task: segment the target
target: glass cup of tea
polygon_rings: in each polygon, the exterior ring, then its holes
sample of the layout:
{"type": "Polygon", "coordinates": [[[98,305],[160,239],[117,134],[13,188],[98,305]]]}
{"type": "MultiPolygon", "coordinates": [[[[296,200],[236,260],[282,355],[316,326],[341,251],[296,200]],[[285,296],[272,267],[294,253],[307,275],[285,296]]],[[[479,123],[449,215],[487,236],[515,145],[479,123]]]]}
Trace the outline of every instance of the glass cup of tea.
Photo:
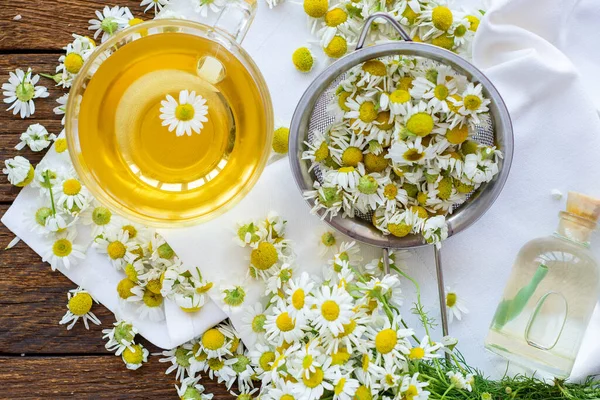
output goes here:
{"type": "MultiPolygon", "coordinates": [[[[256,12],[256,1],[229,2],[213,26],[181,19],[163,19],[141,23],[116,34],[97,48],[84,65],[73,84],[67,107],[66,137],[74,166],[81,179],[99,202],[127,218],[146,225],[158,227],[178,227],[200,223],[219,215],[232,207],[249,192],[258,179],[268,160],[273,132],[273,112],[268,88],[258,68],[240,44],[256,12]],[[178,102],[183,91],[203,97],[206,108],[201,130],[180,134],[164,125],[164,104],[168,96],[178,102]]],[[[185,109],[179,117],[186,120],[185,109]]]]}

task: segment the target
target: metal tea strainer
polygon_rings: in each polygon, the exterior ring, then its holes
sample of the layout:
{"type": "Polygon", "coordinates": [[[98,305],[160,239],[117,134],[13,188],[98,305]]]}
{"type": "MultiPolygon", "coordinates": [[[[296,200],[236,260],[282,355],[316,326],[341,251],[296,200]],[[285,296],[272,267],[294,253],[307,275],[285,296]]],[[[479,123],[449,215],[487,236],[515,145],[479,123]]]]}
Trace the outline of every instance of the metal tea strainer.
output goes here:
{"type": "MultiPolygon", "coordinates": [[[[447,218],[449,236],[459,233],[478,220],[491,206],[500,193],[508,176],[513,154],[513,131],[508,111],[499,93],[486,76],[468,61],[449,51],[429,44],[413,42],[396,20],[386,13],[376,13],[367,18],[354,52],[345,56],[331,65],[314,80],[302,97],[294,113],[290,129],[290,163],[295,180],[302,193],[313,188],[313,181],[322,179],[321,172],[317,167],[309,173],[309,163],[302,159],[302,153],[306,148],[304,142],[311,142],[313,130],[324,132],[334,121],[334,116],[326,109],[335,95],[336,89],[348,70],[359,64],[369,60],[392,55],[418,56],[431,59],[450,66],[473,82],[481,83],[484,95],[491,100],[489,107],[489,118],[483,119],[472,138],[482,144],[495,145],[504,154],[499,164],[499,172],[491,182],[484,184],[471,194],[466,202],[455,208],[447,218]],[[371,23],[382,17],[396,29],[404,41],[397,41],[363,48],[371,23]]],[[[411,235],[401,238],[383,234],[373,227],[368,216],[351,218],[336,217],[325,220],[332,228],[361,242],[382,248],[385,270],[389,273],[389,249],[401,249],[414,248],[428,245],[421,236],[411,235]]],[[[448,329],[442,267],[439,249],[434,245],[437,278],[443,334],[448,335],[448,329]]],[[[312,208],[312,201],[308,201],[312,208]]]]}

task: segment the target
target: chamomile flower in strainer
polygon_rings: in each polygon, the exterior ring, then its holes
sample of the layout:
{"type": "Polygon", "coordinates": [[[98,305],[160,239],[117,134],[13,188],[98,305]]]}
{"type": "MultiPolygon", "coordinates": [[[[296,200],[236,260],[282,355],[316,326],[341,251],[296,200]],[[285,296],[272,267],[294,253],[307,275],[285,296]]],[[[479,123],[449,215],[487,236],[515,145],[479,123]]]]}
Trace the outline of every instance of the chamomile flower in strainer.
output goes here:
{"type": "Polygon", "coordinates": [[[458,110],[458,114],[455,114],[452,122],[450,126],[451,128],[465,121],[463,117],[467,117],[470,124],[475,125],[480,123],[479,114],[489,112],[488,104],[492,101],[484,97],[482,92],[483,88],[481,84],[476,85],[471,82],[462,94],[462,98],[457,101],[453,99],[450,100],[458,110]]]}
{"type": "Polygon", "coordinates": [[[321,219],[323,220],[328,217],[332,218],[339,214],[343,207],[347,194],[340,189],[337,185],[329,184],[322,185],[316,180],[313,185],[316,190],[306,191],[303,195],[307,200],[311,200],[315,203],[310,212],[314,215],[321,213],[321,219]]]}
{"type": "Polygon", "coordinates": [[[200,95],[196,95],[195,91],[182,90],[179,93],[178,101],[169,94],[166,95],[166,100],[161,100],[160,119],[163,120],[162,125],[168,127],[169,132],[175,131],[177,136],[181,136],[185,134],[191,137],[192,131],[199,134],[208,120],[207,116],[209,108],[205,99],[200,95]]]}
{"type": "Polygon", "coordinates": [[[62,208],[69,213],[77,213],[84,209],[91,198],[91,196],[88,190],[82,183],[76,175],[74,171],[71,171],[62,181],[58,183],[55,196],[57,206],[62,208]]]}
{"type": "Polygon", "coordinates": [[[425,101],[420,101],[420,102],[408,108],[407,114],[404,117],[404,125],[409,135],[424,137],[432,134],[445,134],[445,127],[440,127],[438,124],[439,119],[437,114],[432,112],[425,101]]]}
{"type": "Polygon", "coordinates": [[[331,151],[329,145],[322,132],[318,130],[314,130],[312,134],[313,138],[311,142],[305,142],[305,145],[309,148],[302,153],[302,160],[311,160],[311,165],[309,169],[312,171],[319,163],[323,163],[325,161],[330,157],[331,151]]]}
{"type": "Polygon", "coordinates": [[[423,146],[422,142],[422,138],[417,136],[413,138],[408,138],[404,141],[394,141],[387,154],[385,157],[389,159],[397,166],[405,166],[422,165],[435,157],[435,149],[429,146],[423,146]]]}
{"type": "Polygon", "coordinates": [[[79,261],[85,258],[85,248],[79,244],[75,244],[74,240],[76,239],[77,233],[75,229],[71,228],[71,229],[64,230],[56,235],[49,249],[45,252],[42,260],[49,263],[53,271],[60,267],[68,269],[72,266],[77,265],[79,261]]]}
{"type": "Polygon", "coordinates": [[[397,209],[395,212],[384,212],[381,217],[377,219],[377,227],[385,234],[390,234],[396,237],[405,237],[414,231],[415,221],[410,211],[397,209]]]}
{"type": "Polygon", "coordinates": [[[426,219],[423,229],[423,236],[425,240],[429,243],[434,243],[437,245],[448,237],[448,227],[444,216],[439,215],[426,219]]]}
{"type": "Polygon", "coordinates": [[[200,377],[189,377],[181,381],[181,386],[176,386],[178,396],[182,400],[210,400],[213,398],[213,394],[205,393],[205,388],[202,384],[198,383],[200,377]]]}
{"type": "Polygon", "coordinates": [[[285,342],[290,343],[295,342],[301,338],[304,334],[304,329],[308,329],[305,323],[305,317],[298,312],[295,317],[291,316],[287,308],[275,306],[267,317],[264,326],[266,331],[265,338],[278,346],[285,342]]]}
{"type": "Polygon", "coordinates": [[[130,347],[125,348],[121,355],[122,359],[125,364],[127,369],[132,370],[136,370],[140,368],[144,363],[148,361],[149,351],[140,344],[134,344],[130,347]]]}
{"type": "Polygon", "coordinates": [[[379,114],[376,102],[373,98],[358,95],[355,98],[349,97],[344,105],[351,110],[345,113],[344,118],[350,120],[350,128],[356,131],[361,132],[370,129],[379,114]]]}
{"type": "Polygon", "coordinates": [[[386,211],[392,213],[397,209],[398,205],[402,205],[406,206],[408,202],[408,195],[406,190],[402,188],[399,184],[392,180],[388,177],[383,183],[382,194],[382,198],[383,200],[382,205],[385,206],[386,211]]]}
{"type": "MultiPolygon", "coordinates": [[[[353,166],[347,166],[329,170],[325,176],[325,183],[329,186],[339,187],[349,192],[355,190],[358,184],[360,177],[365,173],[363,164],[359,163],[357,169],[353,166]]],[[[340,201],[344,199],[341,197],[340,201]]]]}
{"type": "Polygon", "coordinates": [[[118,320],[113,323],[113,328],[109,329],[105,329],[101,332],[104,334],[103,339],[109,339],[105,345],[105,348],[109,351],[114,352],[118,356],[122,354],[126,348],[133,352],[134,339],[138,332],[138,330],[130,323],[124,320],[118,320]]]}
{"type": "Polygon", "coordinates": [[[179,346],[170,350],[166,350],[158,354],[164,357],[159,359],[159,362],[164,363],[171,363],[171,364],[164,374],[169,374],[174,371],[176,371],[176,380],[182,381],[186,379],[186,375],[191,378],[192,375],[190,367],[190,359],[192,355],[190,351],[182,346],[179,346]]]}
{"type": "Polygon", "coordinates": [[[33,167],[27,159],[21,156],[15,156],[14,158],[10,158],[5,160],[5,167],[2,171],[3,174],[7,175],[7,178],[10,183],[18,187],[23,187],[31,183],[34,179],[35,171],[33,167]]]}
{"type": "Polygon", "coordinates": [[[136,257],[133,252],[136,248],[136,244],[130,240],[128,232],[113,230],[105,232],[94,240],[93,246],[101,253],[107,254],[114,268],[118,270],[122,269],[126,266],[128,262],[134,260],[136,257]]]}
{"type": "Polygon", "coordinates": [[[159,322],[164,320],[163,298],[160,293],[156,293],[147,288],[137,285],[130,289],[130,291],[133,295],[129,296],[125,301],[132,303],[132,304],[136,310],[136,315],[138,315],[140,319],[148,319],[153,322],[159,322]]]}
{"type": "Polygon", "coordinates": [[[398,88],[390,93],[383,92],[380,97],[380,106],[382,110],[389,109],[390,113],[394,116],[405,116],[409,111],[411,104],[411,96],[409,91],[402,89],[398,88]]]}
{"type": "Polygon", "coordinates": [[[359,163],[363,162],[363,149],[366,144],[366,139],[364,135],[353,133],[348,137],[341,133],[339,136],[332,136],[332,146],[330,150],[333,157],[340,166],[344,167],[358,167],[359,163]]]}
{"type": "Polygon", "coordinates": [[[373,173],[369,174],[366,174],[360,177],[354,196],[356,201],[356,208],[365,214],[376,209],[380,205],[384,203],[383,194],[383,189],[385,178],[377,173],[373,173]]]}
{"type": "Polygon", "coordinates": [[[72,329],[76,322],[81,318],[86,329],[89,329],[88,320],[96,325],[100,325],[100,320],[90,311],[95,300],[92,297],[87,291],[79,287],[79,288],[68,291],[68,302],[67,306],[68,310],[59,323],[62,325],[70,323],[67,327],[67,330],[72,329]]]}
{"type": "Polygon", "coordinates": [[[411,95],[416,99],[421,99],[427,102],[428,107],[435,113],[440,111],[445,112],[449,111],[448,105],[446,100],[452,95],[456,94],[457,90],[456,83],[450,74],[446,73],[446,69],[440,68],[436,82],[433,82],[423,77],[417,77],[411,90],[411,95]]]}

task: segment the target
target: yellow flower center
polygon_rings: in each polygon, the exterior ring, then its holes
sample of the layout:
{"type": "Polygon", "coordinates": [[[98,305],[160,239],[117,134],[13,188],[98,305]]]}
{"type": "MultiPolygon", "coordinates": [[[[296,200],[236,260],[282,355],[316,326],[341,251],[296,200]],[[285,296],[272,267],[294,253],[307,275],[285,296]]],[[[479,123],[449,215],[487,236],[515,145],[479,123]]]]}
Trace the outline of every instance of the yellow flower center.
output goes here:
{"type": "Polygon", "coordinates": [[[332,27],[336,27],[341,24],[347,21],[348,15],[343,9],[339,8],[335,8],[325,13],[325,22],[327,26],[332,27]]]}
{"type": "Polygon", "coordinates": [[[343,393],[344,388],[346,381],[346,379],[344,378],[340,378],[340,379],[334,388],[334,394],[339,396],[339,395],[343,393]]]}
{"type": "Polygon", "coordinates": [[[135,238],[137,235],[137,229],[132,225],[125,225],[120,228],[124,231],[128,232],[128,237],[131,239],[135,238]]]}
{"type": "Polygon", "coordinates": [[[65,138],[60,138],[55,141],[55,151],[58,153],[62,153],[66,151],[67,149],[67,142],[65,138]]]}
{"type": "Polygon", "coordinates": [[[312,355],[308,354],[303,358],[302,365],[304,369],[308,369],[312,364],[313,363],[313,359],[312,355]]]}
{"type": "Polygon", "coordinates": [[[295,400],[294,396],[293,396],[289,394],[283,394],[285,395],[281,396],[279,400],[295,400]]]}
{"type": "Polygon", "coordinates": [[[398,340],[396,331],[388,328],[381,331],[376,335],[375,340],[375,346],[378,351],[383,354],[389,353],[394,349],[396,345],[398,340]]]}
{"type": "Polygon", "coordinates": [[[315,161],[317,162],[321,162],[325,160],[329,157],[330,152],[327,144],[324,140],[319,147],[315,152],[315,161]]]}
{"type": "Polygon", "coordinates": [[[370,362],[370,359],[368,355],[367,354],[363,354],[362,358],[361,365],[362,370],[366,372],[368,370],[370,362]]]}
{"type": "Polygon", "coordinates": [[[337,352],[331,354],[332,361],[332,365],[344,365],[348,362],[350,358],[350,354],[348,352],[345,348],[339,348],[337,352]]]}
{"type": "Polygon", "coordinates": [[[385,152],[383,152],[378,155],[372,153],[368,153],[364,155],[364,162],[367,172],[380,172],[384,171],[387,167],[389,163],[385,156],[385,152]]]}
{"type": "Polygon", "coordinates": [[[151,308],[158,307],[163,304],[163,297],[159,294],[154,293],[149,290],[145,290],[143,297],[143,301],[145,305],[151,308]]]}
{"type": "Polygon", "coordinates": [[[423,348],[420,347],[410,348],[409,358],[414,360],[418,360],[422,359],[425,355],[425,352],[423,348]]]}
{"type": "Polygon", "coordinates": [[[441,84],[437,85],[434,89],[434,96],[439,100],[444,100],[448,97],[449,93],[448,89],[445,85],[441,84]]]}
{"type": "Polygon", "coordinates": [[[408,235],[411,231],[413,227],[403,222],[398,224],[394,223],[389,223],[387,228],[390,233],[394,236],[399,237],[404,237],[408,235]]]}
{"type": "Polygon", "coordinates": [[[389,95],[390,102],[398,104],[405,103],[409,101],[410,101],[411,97],[408,91],[403,89],[398,89],[393,92],[389,95]]]}
{"type": "Polygon", "coordinates": [[[480,21],[480,19],[473,15],[469,15],[465,18],[470,22],[470,27],[468,28],[472,31],[476,31],[478,28],[480,21]]]}
{"type": "Polygon", "coordinates": [[[64,239],[57,239],[53,245],[53,254],[57,256],[58,257],[66,257],[71,254],[72,248],[72,244],[70,240],[62,238],[64,239]]]}
{"type": "Polygon", "coordinates": [[[360,120],[366,123],[369,123],[374,121],[377,117],[378,113],[373,102],[367,101],[363,103],[362,103],[359,108],[359,116],[360,120]]]}
{"type": "Polygon", "coordinates": [[[124,278],[118,283],[117,288],[118,295],[123,299],[126,299],[134,295],[131,291],[132,288],[136,286],[135,282],[132,280],[128,278],[124,278]]]}
{"type": "Polygon", "coordinates": [[[418,388],[414,385],[410,385],[406,391],[404,395],[406,399],[407,400],[412,400],[419,394],[418,392],[418,388]]]}
{"type": "Polygon", "coordinates": [[[394,121],[392,118],[390,122],[390,112],[388,111],[381,111],[383,112],[379,112],[375,121],[378,123],[378,127],[382,130],[389,130],[394,127],[394,121]]]}
{"type": "Polygon", "coordinates": [[[413,25],[418,17],[419,16],[408,4],[402,13],[402,16],[408,20],[409,25],[413,25]]]}
{"type": "Polygon", "coordinates": [[[321,313],[324,318],[328,321],[334,321],[338,319],[340,312],[340,308],[338,304],[334,301],[332,300],[327,300],[322,304],[321,309],[321,313]]]}
{"type": "Polygon", "coordinates": [[[363,161],[363,154],[360,148],[352,146],[346,149],[342,154],[341,160],[343,165],[347,167],[357,167],[359,163],[363,161]]]}
{"type": "Polygon", "coordinates": [[[273,244],[266,242],[261,242],[256,249],[253,250],[251,254],[251,262],[254,267],[260,270],[267,270],[273,266],[279,259],[277,251],[273,244]]]}
{"type": "Polygon", "coordinates": [[[454,31],[454,35],[457,37],[462,37],[466,34],[467,30],[467,27],[464,25],[460,25],[456,27],[454,31]]]}
{"type": "Polygon", "coordinates": [[[293,330],[295,326],[295,324],[292,318],[290,317],[288,312],[282,312],[276,319],[276,325],[279,330],[283,332],[287,332],[293,330]]]}
{"type": "Polygon", "coordinates": [[[143,351],[141,345],[137,344],[136,345],[132,345],[133,351],[129,348],[125,348],[122,354],[124,361],[128,364],[141,364],[143,361],[143,351]]]}
{"type": "Polygon", "coordinates": [[[195,114],[195,110],[193,106],[190,104],[185,103],[187,104],[180,104],[176,107],[175,112],[175,118],[181,121],[187,121],[192,120],[195,114]]]}
{"type": "Polygon", "coordinates": [[[214,329],[210,329],[204,333],[201,340],[204,347],[209,350],[218,350],[223,346],[225,342],[225,338],[224,334],[217,329],[213,328],[214,329]]]}
{"type": "Polygon", "coordinates": [[[309,374],[307,378],[306,375],[303,375],[302,379],[305,386],[312,389],[318,387],[322,382],[324,377],[324,373],[322,369],[319,367],[317,367],[314,372],[309,374]]]}
{"type": "Polygon", "coordinates": [[[72,74],[76,74],[79,72],[83,65],[84,61],[81,55],[76,53],[71,53],[67,55],[66,56],[64,62],[64,66],[67,72],[68,72],[72,74]]]}
{"type": "Polygon", "coordinates": [[[349,323],[345,324],[342,325],[343,329],[343,332],[340,333],[338,337],[344,337],[349,335],[354,331],[357,326],[357,324],[355,320],[351,319],[349,323]]]}
{"type": "Polygon", "coordinates": [[[423,219],[428,218],[428,214],[426,209],[422,207],[418,206],[413,206],[409,209],[414,213],[417,214],[418,217],[423,219]]]}
{"type": "Polygon", "coordinates": [[[451,292],[446,294],[446,303],[447,307],[454,307],[457,301],[457,297],[456,293],[451,292]]]}
{"type": "Polygon", "coordinates": [[[455,105],[455,102],[459,101],[463,100],[462,99],[459,95],[455,94],[448,97],[453,100],[454,100],[454,102],[448,99],[447,98],[446,102],[451,112],[452,111],[454,113],[458,113],[459,109],[459,107],[455,105]]]}
{"type": "Polygon", "coordinates": [[[413,80],[414,78],[410,76],[405,76],[401,78],[398,85],[398,89],[402,90],[407,91],[413,87],[413,80]]]}
{"type": "Polygon", "coordinates": [[[338,100],[338,104],[341,109],[346,112],[350,111],[350,108],[346,106],[346,102],[348,98],[351,94],[350,92],[346,92],[344,91],[339,94],[338,100]]]}
{"type": "Polygon", "coordinates": [[[299,310],[303,308],[305,304],[305,294],[303,289],[297,289],[292,295],[292,304],[295,309],[299,310]]]}
{"type": "Polygon", "coordinates": [[[160,279],[154,279],[149,281],[148,282],[146,288],[151,291],[151,292],[156,294],[160,294],[162,287],[162,281],[161,283],[160,279]]]}
{"type": "Polygon", "coordinates": [[[432,22],[434,26],[438,29],[442,31],[447,31],[452,26],[453,20],[453,15],[451,11],[448,7],[444,6],[436,6],[432,11],[432,22]]]}
{"type": "Polygon", "coordinates": [[[432,132],[434,125],[434,121],[431,115],[427,113],[423,112],[418,112],[411,116],[408,120],[406,126],[409,131],[418,136],[424,137],[428,135],[432,132]]]}
{"type": "Polygon", "coordinates": [[[259,366],[265,371],[270,371],[271,369],[271,363],[275,360],[275,356],[274,352],[268,351],[267,351],[260,356],[259,361],[259,366]]]}
{"type": "Polygon", "coordinates": [[[372,400],[372,396],[371,391],[368,387],[367,387],[363,385],[359,386],[354,396],[353,400],[372,400]]]}
{"type": "Polygon", "coordinates": [[[481,98],[475,95],[468,95],[464,97],[463,103],[466,109],[472,111],[477,110],[480,106],[482,102],[481,98]]]}
{"type": "Polygon", "coordinates": [[[88,313],[91,309],[93,302],[93,300],[89,293],[83,292],[79,292],[70,299],[68,303],[68,307],[71,312],[72,313],[77,316],[83,316],[88,313]]]}
{"type": "Polygon", "coordinates": [[[303,5],[305,13],[311,17],[316,18],[320,18],[324,16],[327,12],[329,5],[327,0],[305,0],[303,5]]]}
{"type": "Polygon", "coordinates": [[[413,148],[408,150],[403,154],[403,158],[408,161],[415,162],[420,160],[424,157],[424,153],[420,152],[417,149],[413,148]]]}
{"type": "Polygon", "coordinates": [[[193,354],[195,359],[199,361],[205,361],[208,357],[207,353],[203,352],[205,351],[200,351],[200,343],[195,343],[193,346],[192,350],[192,354],[193,354]]]}
{"type": "Polygon", "coordinates": [[[321,237],[321,242],[324,246],[329,247],[334,246],[336,243],[336,239],[333,233],[331,232],[325,232],[321,237]]]}
{"type": "Polygon", "coordinates": [[[281,127],[274,131],[274,136],[272,144],[272,147],[275,152],[280,154],[284,154],[288,152],[289,134],[289,129],[285,127],[281,127]]]}
{"type": "Polygon", "coordinates": [[[126,248],[124,244],[122,242],[118,241],[114,241],[114,242],[109,243],[107,247],[107,252],[110,258],[114,260],[123,258],[125,256],[126,252],[126,248]]]}
{"type": "Polygon", "coordinates": [[[301,47],[296,49],[292,55],[292,61],[294,65],[299,71],[304,72],[309,72],[312,68],[314,64],[314,59],[312,54],[307,47],[301,47]]]}
{"type": "Polygon", "coordinates": [[[391,184],[387,184],[384,188],[384,197],[389,200],[394,200],[396,197],[398,193],[398,189],[396,185],[392,183],[391,184]]]}
{"type": "Polygon", "coordinates": [[[372,75],[377,76],[384,76],[387,74],[387,70],[385,65],[382,61],[378,60],[369,60],[364,63],[362,67],[362,70],[372,75]]]}
{"type": "Polygon", "coordinates": [[[207,363],[210,369],[214,370],[212,371],[217,371],[221,370],[224,366],[224,361],[219,359],[220,358],[210,358],[212,359],[208,359],[207,363]]]}
{"type": "Polygon", "coordinates": [[[451,51],[454,46],[454,36],[451,36],[444,34],[441,35],[432,39],[431,43],[436,46],[438,46],[451,51]]]}
{"type": "Polygon", "coordinates": [[[450,197],[452,193],[453,185],[452,179],[448,177],[445,177],[439,182],[438,187],[438,197],[443,200],[448,200],[450,197]]]}
{"type": "Polygon", "coordinates": [[[347,50],[347,43],[346,39],[341,36],[337,35],[330,41],[327,47],[324,48],[324,53],[331,58],[339,58],[346,54],[347,50]]]}
{"type": "Polygon", "coordinates": [[[68,179],[63,182],[63,193],[69,196],[73,196],[76,195],[80,193],[82,187],[80,182],[76,179],[72,178],[68,179]]]}
{"type": "Polygon", "coordinates": [[[457,126],[452,129],[448,129],[446,132],[446,138],[450,144],[460,144],[464,142],[468,137],[469,133],[467,124],[462,124],[464,125],[457,126]]]}

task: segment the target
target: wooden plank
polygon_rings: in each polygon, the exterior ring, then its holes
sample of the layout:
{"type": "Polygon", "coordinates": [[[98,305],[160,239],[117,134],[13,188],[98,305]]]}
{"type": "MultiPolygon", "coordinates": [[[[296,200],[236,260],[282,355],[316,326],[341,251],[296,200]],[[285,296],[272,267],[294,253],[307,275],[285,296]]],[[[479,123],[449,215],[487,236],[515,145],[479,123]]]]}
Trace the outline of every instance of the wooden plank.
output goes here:
{"type": "Polygon", "coordinates": [[[94,33],[88,29],[90,19],[96,18],[94,12],[102,9],[105,5],[112,6],[117,5],[128,6],[135,15],[144,19],[151,19],[154,15],[153,10],[143,15],[143,10],[139,5],[140,1],[134,0],[105,1],[97,0],[82,0],[78,1],[60,0],[33,1],[28,0],[3,0],[0,4],[0,52],[12,51],[41,50],[59,50],[72,40],[71,34],[76,33],[82,35],[89,35],[94,33]],[[17,15],[21,15],[21,19],[17,21],[13,19],[17,15]]]}
{"type": "MultiPolygon", "coordinates": [[[[166,365],[158,362],[158,357],[150,357],[149,362],[136,371],[128,371],[119,357],[107,356],[53,357],[0,357],[0,381],[5,384],[5,391],[0,397],[14,399],[50,398],[55,399],[69,398],[112,399],[177,399],[174,375],[165,375],[166,365]]],[[[224,386],[206,378],[201,381],[207,392],[215,395],[214,399],[227,400],[233,399],[224,386]]]]}

